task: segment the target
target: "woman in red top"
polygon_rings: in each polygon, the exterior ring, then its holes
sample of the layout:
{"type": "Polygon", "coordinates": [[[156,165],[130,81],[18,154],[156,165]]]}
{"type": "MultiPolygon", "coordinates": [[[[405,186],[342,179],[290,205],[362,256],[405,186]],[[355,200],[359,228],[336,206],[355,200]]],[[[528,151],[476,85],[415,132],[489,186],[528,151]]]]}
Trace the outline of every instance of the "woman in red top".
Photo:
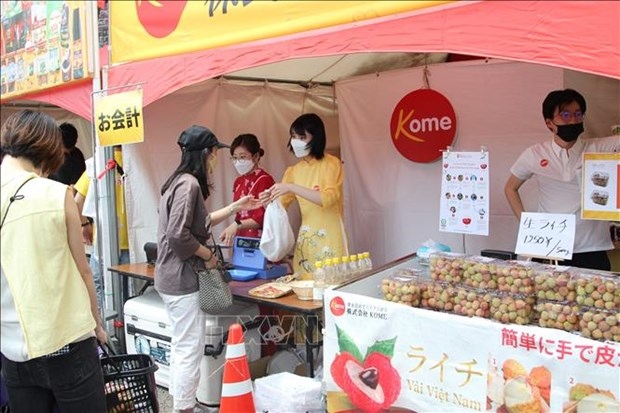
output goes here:
{"type": "MultiPolygon", "coordinates": [[[[259,194],[272,186],[275,182],[272,176],[259,167],[259,162],[264,153],[256,136],[252,134],[241,134],[235,138],[230,147],[233,164],[240,176],[235,180],[233,188],[233,202],[246,195],[253,195],[257,200],[259,194]]],[[[261,238],[265,207],[250,210],[237,212],[234,222],[226,228],[220,236],[220,241],[225,245],[232,245],[233,237],[237,236],[261,238]]]]}

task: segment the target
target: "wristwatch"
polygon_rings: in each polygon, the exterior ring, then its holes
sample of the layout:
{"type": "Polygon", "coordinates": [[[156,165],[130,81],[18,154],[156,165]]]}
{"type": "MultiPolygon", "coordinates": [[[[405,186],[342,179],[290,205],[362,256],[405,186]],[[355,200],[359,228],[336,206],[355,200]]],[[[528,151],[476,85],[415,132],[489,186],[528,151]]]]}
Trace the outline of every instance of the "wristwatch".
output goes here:
{"type": "Polygon", "coordinates": [[[234,222],[237,224],[238,228],[240,228],[242,224],[241,220],[237,219],[236,218],[234,222]]]}

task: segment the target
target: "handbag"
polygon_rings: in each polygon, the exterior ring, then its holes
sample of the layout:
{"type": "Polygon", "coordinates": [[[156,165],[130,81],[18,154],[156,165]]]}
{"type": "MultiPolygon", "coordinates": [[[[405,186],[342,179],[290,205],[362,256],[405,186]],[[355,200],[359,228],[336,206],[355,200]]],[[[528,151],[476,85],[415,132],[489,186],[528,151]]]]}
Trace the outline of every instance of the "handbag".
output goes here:
{"type": "Polygon", "coordinates": [[[275,262],[282,260],[291,250],[295,243],[294,235],[289,220],[288,215],[278,198],[276,200],[268,204],[266,208],[263,223],[263,227],[261,239],[259,247],[264,256],[269,260],[275,262]]]}
{"type": "Polygon", "coordinates": [[[211,235],[214,245],[214,250],[210,250],[217,256],[217,263],[216,267],[209,269],[198,269],[192,264],[192,268],[197,275],[199,288],[199,303],[202,311],[209,314],[219,314],[223,313],[232,306],[233,300],[232,293],[228,284],[232,279],[230,273],[226,270],[220,246],[216,245],[212,233],[211,235]]]}

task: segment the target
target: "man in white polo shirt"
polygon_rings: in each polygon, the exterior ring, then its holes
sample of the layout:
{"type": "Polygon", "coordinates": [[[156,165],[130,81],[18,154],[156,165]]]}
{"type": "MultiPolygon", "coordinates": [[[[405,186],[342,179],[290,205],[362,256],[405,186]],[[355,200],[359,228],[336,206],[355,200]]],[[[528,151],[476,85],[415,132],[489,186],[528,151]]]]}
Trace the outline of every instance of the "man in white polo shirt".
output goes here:
{"type": "Polygon", "coordinates": [[[605,221],[589,220],[581,220],[581,188],[582,154],[586,152],[620,152],[620,139],[616,136],[593,139],[579,138],[583,131],[583,120],[586,110],[586,101],[580,93],[571,89],[553,91],[547,95],[542,105],[543,117],[548,128],[553,134],[553,138],[529,147],[524,151],[511,168],[511,174],[505,185],[505,195],[515,215],[519,218],[524,209],[519,190],[524,182],[534,176],[538,178],[539,187],[538,212],[576,214],[576,227],[573,257],[561,264],[579,267],[606,270],[610,270],[610,264],[606,251],[613,249],[609,231],[609,223],[605,221]]]}

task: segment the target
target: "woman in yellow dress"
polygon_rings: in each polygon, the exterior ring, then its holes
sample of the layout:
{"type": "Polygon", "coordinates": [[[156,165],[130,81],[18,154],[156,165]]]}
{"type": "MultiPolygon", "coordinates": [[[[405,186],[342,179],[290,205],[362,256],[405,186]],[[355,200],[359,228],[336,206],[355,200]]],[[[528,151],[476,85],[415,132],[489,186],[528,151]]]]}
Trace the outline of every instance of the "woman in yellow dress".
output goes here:
{"type": "Polygon", "coordinates": [[[294,199],[298,200],[301,212],[301,225],[295,247],[294,260],[294,270],[304,278],[309,278],[313,271],[315,261],[348,255],[348,247],[343,218],[343,170],[341,161],[336,157],[325,152],[326,136],[324,124],[319,116],[311,113],[299,116],[291,125],[288,147],[300,160],[285,171],[282,181],[259,195],[262,202],[267,203],[279,198],[284,208],[288,208],[294,199]]]}

